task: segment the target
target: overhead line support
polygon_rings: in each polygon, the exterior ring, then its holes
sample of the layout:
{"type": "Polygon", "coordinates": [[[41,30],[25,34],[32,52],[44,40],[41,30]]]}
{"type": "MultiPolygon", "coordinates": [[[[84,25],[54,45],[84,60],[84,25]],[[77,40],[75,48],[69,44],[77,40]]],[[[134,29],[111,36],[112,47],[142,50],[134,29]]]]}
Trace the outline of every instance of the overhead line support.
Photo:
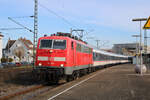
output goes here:
{"type": "Polygon", "coordinates": [[[33,65],[35,68],[35,61],[36,57],[35,59],[36,53],[37,44],[38,34],[38,0],[34,0],[35,5],[34,8],[34,34],[33,47],[33,65]]]}

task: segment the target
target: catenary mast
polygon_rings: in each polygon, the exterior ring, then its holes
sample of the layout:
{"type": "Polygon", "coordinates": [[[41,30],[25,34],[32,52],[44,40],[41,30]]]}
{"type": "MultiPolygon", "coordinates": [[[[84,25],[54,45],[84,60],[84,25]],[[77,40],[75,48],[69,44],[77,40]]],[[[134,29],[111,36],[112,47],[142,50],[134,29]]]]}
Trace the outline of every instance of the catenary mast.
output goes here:
{"type": "Polygon", "coordinates": [[[33,61],[35,67],[35,63],[36,49],[37,45],[38,33],[38,0],[34,0],[35,5],[34,8],[34,34],[33,47],[33,61]]]}

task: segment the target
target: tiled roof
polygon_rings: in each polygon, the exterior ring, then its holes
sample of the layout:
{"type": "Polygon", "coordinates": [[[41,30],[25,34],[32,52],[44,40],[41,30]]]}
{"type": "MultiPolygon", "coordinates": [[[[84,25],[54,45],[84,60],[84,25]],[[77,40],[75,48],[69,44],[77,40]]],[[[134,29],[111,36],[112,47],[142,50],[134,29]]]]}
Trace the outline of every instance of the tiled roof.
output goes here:
{"type": "Polygon", "coordinates": [[[6,51],[7,50],[14,44],[16,40],[8,40],[6,47],[6,51]]]}
{"type": "Polygon", "coordinates": [[[0,34],[0,37],[4,37],[4,35],[0,34]]]}
{"type": "Polygon", "coordinates": [[[29,49],[33,49],[33,46],[32,42],[31,41],[26,39],[27,38],[19,38],[19,40],[23,42],[25,46],[29,49]],[[31,45],[32,47],[30,47],[31,45]]]}
{"type": "MultiPolygon", "coordinates": [[[[28,49],[33,49],[33,45],[31,41],[26,39],[27,38],[19,38],[18,40],[20,40],[27,48],[28,49]]],[[[6,49],[7,51],[10,47],[11,49],[11,47],[15,42],[16,40],[11,40],[9,39],[6,46],[6,49]]]]}

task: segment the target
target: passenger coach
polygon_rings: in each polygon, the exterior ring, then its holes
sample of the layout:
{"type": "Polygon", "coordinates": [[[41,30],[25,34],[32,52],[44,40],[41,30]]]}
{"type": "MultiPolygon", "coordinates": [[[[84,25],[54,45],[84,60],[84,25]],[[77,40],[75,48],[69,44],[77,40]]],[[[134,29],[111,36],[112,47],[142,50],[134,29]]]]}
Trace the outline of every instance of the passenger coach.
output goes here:
{"type": "Polygon", "coordinates": [[[110,65],[119,64],[128,63],[129,61],[129,57],[127,56],[122,55],[109,52],[107,52],[102,50],[94,49],[93,52],[93,66],[101,66],[110,65]]]}

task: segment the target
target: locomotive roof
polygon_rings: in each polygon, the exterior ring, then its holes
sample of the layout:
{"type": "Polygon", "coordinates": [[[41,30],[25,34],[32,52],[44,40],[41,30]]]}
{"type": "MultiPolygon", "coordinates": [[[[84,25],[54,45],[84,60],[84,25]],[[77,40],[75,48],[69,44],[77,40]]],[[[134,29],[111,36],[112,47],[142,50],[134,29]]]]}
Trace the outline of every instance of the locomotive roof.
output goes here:
{"type": "Polygon", "coordinates": [[[91,46],[87,44],[83,41],[79,40],[76,40],[72,38],[65,36],[48,36],[44,37],[40,37],[39,39],[70,39],[77,42],[78,43],[79,43],[88,47],[93,48],[91,46]]]}

